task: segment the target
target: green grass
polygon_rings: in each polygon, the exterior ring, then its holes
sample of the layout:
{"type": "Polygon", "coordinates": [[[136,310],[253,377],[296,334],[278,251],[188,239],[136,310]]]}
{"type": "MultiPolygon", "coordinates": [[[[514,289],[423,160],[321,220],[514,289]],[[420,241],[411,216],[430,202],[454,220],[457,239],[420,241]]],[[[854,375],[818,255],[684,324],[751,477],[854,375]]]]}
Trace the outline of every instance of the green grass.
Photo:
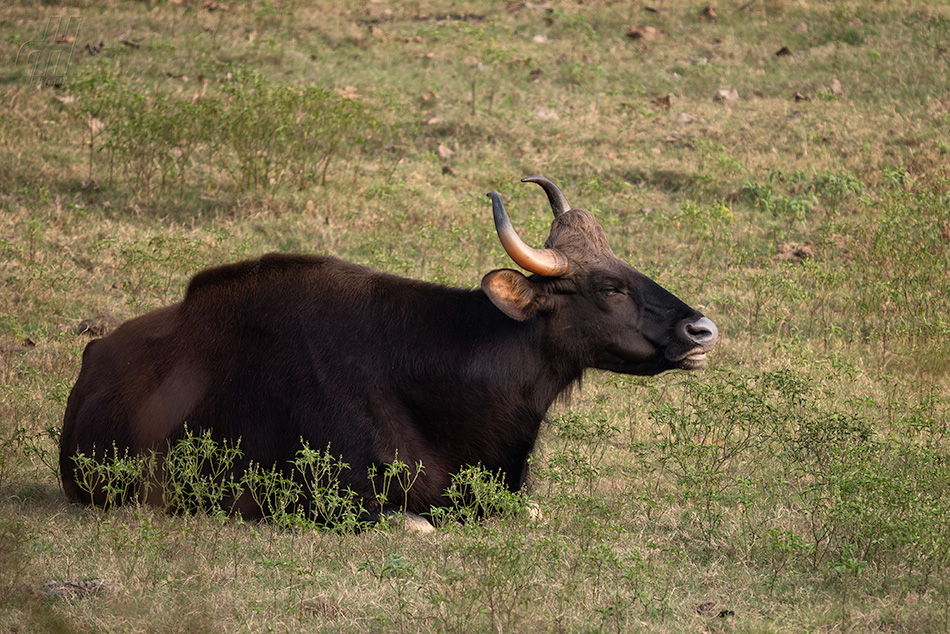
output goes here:
{"type": "MultiPolygon", "coordinates": [[[[835,632],[941,632],[950,629],[950,102],[950,4],[762,1],[715,6],[716,21],[688,2],[626,3],[383,3],[223,2],[217,11],[197,1],[127,3],[78,1],[43,7],[17,1],[0,8],[0,590],[0,632],[52,631],[835,632]],[[534,173],[555,179],[573,204],[595,212],[617,253],[712,318],[722,334],[708,371],[644,379],[590,372],[581,391],[552,411],[533,460],[530,504],[506,497],[485,473],[469,472],[459,484],[479,493],[439,519],[437,533],[416,536],[389,525],[362,532],[322,530],[292,511],[269,523],[245,523],[202,510],[173,516],[135,505],[103,510],[70,507],[59,489],[56,456],[61,417],[89,334],[75,334],[85,319],[108,326],[180,298],[189,278],[204,267],[276,250],[331,254],[402,275],[473,288],[490,269],[511,266],[494,234],[486,191],[499,190],[526,241],[540,246],[550,225],[543,197],[517,180],[534,173]],[[42,34],[50,15],[83,16],[67,79],[59,87],[32,87],[17,51],[42,34]],[[40,591],[45,583],[102,578],[99,592],[53,599],[40,591]],[[657,41],[630,40],[626,30],[642,23],[664,33],[657,41]],[[715,101],[718,90],[733,88],[739,101],[715,101]],[[458,522],[482,509],[496,511],[489,519],[458,522]]],[[[178,489],[185,506],[198,507],[195,484],[178,489]]],[[[280,482],[259,474],[263,495],[281,493],[280,482]]]]}

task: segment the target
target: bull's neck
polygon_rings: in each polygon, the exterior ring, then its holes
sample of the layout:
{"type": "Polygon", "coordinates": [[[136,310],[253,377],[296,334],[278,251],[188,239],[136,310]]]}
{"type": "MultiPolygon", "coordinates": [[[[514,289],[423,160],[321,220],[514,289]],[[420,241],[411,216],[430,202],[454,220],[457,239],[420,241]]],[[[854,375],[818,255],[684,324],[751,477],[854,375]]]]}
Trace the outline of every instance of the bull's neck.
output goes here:
{"type": "Polygon", "coordinates": [[[474,332],[473,345],[483,347],[486,354],[503,370],[499,372],[510,379],[508,387],[516,397],[530,396],[530,401],[543,412],[547,411],[560,394],[579,381],[584,371],[584,361],[573,357],[569,347],[560,345],[553,333],[549,323],[550,316],[545,314],[535,316],[528,320],[520,322],[512,319],[490,304],[490,300],[480,291],[474,291],[475,301],[482,304],[489,317],[485,321],[484,330],[474,332]]]}

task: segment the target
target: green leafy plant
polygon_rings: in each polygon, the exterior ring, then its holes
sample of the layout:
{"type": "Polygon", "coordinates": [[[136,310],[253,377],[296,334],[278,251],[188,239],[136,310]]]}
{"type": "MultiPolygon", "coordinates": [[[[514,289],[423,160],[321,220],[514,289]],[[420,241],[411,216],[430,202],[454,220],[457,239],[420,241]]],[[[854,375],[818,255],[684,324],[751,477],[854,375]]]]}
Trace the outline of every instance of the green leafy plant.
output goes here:
{"type": "Polygon", "coordinates": [[[75,464],[75,479],[78,487],[93,499],[101,499],[101,507],[107,510],[134,500],[140,493],[142,485],[149,473],[153,464],[149,457],[130,455],[127,450],[121,453],[113,444],[111,456],[106,452],[101,460],[79,453],[72,457],[75,464]]]}
{"type": "Polygon", "coordinates": [[[301,190],[313,184],[326,185],[330,161],[348,149],[361,144],[378,123],[358,101],[346,99],[320,87],[310,86],[299,88],[274,84],[260,74],[244,69],[235,69],[221,88],[226,97],[221,114],[225,143],[232,161],[232,170],[244,187],[269,189],[289,182],[301,190]]]}
{"type": "Polygon", "coordinates": [[[197,435],[185,426],[183,436],[171,444],[167,452],[155,461],[165,508],[191,512],[199,511],[205,514],[224,516],[232,512],[237,501],[245,489],[240,477],[235,478],[234,469],[243,456],[239,442],[218,441],[213,438],[210,430],[203,430],[197,435]]]}
{"type": "Polygon", "coordinates": [[[340,475],[351,467],[333,454],[329,445],[325,451],[315,451],[305,442],[291,464],[303,483],[302,496],[310,505],[303,509],[305,516],[314,522],[317,526],[342,531],[350,531],[359,527],[366,512],[361,500],[350,488],[341,486],[340,475]]]}
{"type": "Polygon", "coordinates": [[[555,449],[546,454],[541,467],[542,476],[548,487],[550,494],[565,495],[570,494],[589,495],[593,494],[601,477],[606,475],[604,465],[606,455],[619,429],[605,416],[588,416],[572,412],[552,419],[552,424],[557,437],[563,442],[555,449]]]}
{"type": "Polygon", "coordinates": [[[400,460],[396,451],[392,462],[383,464],[381,469],[375,465],[369,465],[368,470],[368,478],[372,485],[375,500],[380,510],[384,511],[389,507],[394,507],[399,510],[404,511],[408,510],[408,500],[409,492],[414,484],[424,473],[424,465],[419,461],[413,467],[400,460]]]}
{"type": "Polygon", "coordinates": [[[430,515],[440,525],[444,525],[448,522],[458,522],[464,524],[475,524],[479,521],[488,518],[523,517],[526,512],[527,504],[524,494],[511,492],[506,486],[502,474],[489,472],[480,465],[465,467],[452,476],[452,483],[444,493],[450,505],[443,507],[430,509],[430,515]]]}

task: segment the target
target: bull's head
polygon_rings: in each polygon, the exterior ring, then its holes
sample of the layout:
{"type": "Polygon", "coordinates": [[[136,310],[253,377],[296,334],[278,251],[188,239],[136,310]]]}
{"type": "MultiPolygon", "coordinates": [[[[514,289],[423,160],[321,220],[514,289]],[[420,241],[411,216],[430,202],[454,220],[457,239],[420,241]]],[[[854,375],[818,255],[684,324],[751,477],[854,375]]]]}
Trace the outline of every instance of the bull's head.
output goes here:
{"type": "Polygon", "coordinates": [[[626,374],[651,375],[673,368],[698,369],[707,365],[706,355],[716,344],[718,333],[715,323],[615,256],[607,242],[605,233],[589,211],[571,208],[565,197],[552,181],[536,175],[522,180],[539,184],[547,195],[555,217],[545,249],[535,249],[525,244],[513,229],[499,194],[491,192],[495,225],[504,248],[515,263],[534,274],[529,277],[510,269],[492,271],[482,279],[482,288],[494,304],[512,319],[522,321],[545,316],[560,339],[584,355],[588,366],[626,374]]]}

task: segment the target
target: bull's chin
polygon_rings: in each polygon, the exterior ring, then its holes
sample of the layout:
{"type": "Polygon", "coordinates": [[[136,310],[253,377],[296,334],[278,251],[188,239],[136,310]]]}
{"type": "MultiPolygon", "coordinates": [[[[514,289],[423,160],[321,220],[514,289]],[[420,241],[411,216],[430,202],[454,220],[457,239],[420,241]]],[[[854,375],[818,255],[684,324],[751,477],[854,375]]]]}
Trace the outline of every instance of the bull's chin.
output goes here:
{"type": "Polygon", "coordinates": [[[645,359],[627,359],[616,355],[608,354],[597,361],[593,366],[598,369],[623,374],[642,376],[652,376],[680,366],[674,363],[662,356],[645,359]]]}
{"type": "Polygon", "coordinates": [[[645,359],[637,359],[625,358],[616,354],[607,354],[602,357],[594,364],[594,368],[619,373],[643,376],[652,376],[673,369],[679,369],[691,371],[705,368],[708,363],[707,352],[699,349],[693,349],[684,354],[676,355],[665,355],[659,354],[653,357],[645,359]]]}

